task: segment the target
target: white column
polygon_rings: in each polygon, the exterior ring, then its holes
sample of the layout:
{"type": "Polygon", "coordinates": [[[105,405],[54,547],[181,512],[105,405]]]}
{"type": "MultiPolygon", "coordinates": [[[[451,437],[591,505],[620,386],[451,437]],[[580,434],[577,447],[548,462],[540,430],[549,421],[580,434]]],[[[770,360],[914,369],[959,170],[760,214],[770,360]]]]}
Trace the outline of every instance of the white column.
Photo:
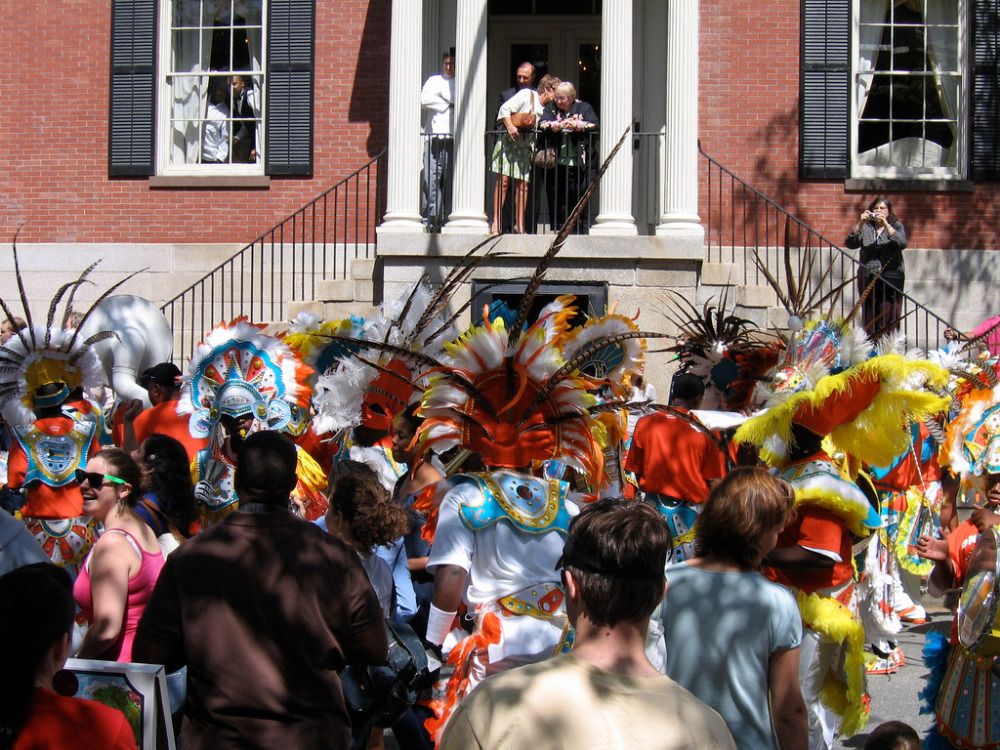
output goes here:
{"type": "Polygon", "coordinates": [[[422,87],[421,74],[421,46],[416,40],[421,40],[422,0],[395,0],[392,4],[390,62],[389,128],[388,151],[387,208],[383,224],[377,230],[381,232],[419,233],[424,231],[420,213],[420,177],[422,144],[420,92],[422,87]]]}
{"type": "Polygon", "coordinates": [[[452,196],[452,212],[441,232],[459,234],[488,234],[489,228],[485,212],[485,151],[487,60],[487,0],[458,0],[456,22],[456,90],[454,172],[452,196]]]}
{"type": "Polygon", "coordinates": [[[699,25],[697,0],[668,0],[668,10],[666,92],[667,90],[665,137],[662,166],[664,200],[659,224],[656,230],[657,236],[676,236],[703,244],[704,232],[698,213],[698,159],[697,144],[698,122],[698,41],[699,25]]]}
{"type": "MultiPolygon", "coordinates": [[[[623,133],[633,123],[633,0],[604,0],[602,12],[601,67],[602,76],[600,156],[602,164],[623,133]]],[[[637,232],[632,210],[633,151],[631,142],[626,142],[619,151],[605,173],[600,186],[600,211],[590,231],[592,235],[634,236],[637,232]]]]}

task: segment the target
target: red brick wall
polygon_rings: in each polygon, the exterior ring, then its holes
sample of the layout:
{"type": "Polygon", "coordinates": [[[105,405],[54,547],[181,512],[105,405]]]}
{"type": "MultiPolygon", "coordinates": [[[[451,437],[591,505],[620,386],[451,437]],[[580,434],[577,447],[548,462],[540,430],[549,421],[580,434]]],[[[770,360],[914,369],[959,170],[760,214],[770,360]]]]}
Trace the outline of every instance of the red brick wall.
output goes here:
{"type": "MultiPolygon", "coordinates": [[[[777,0],[765,3],[734,3],[727,0],[707,0],[700,4],[700,138],[704,151],[767,196],[837,243],[843,240],[864,205],[876,195],[871,192],[846,192],[843,180],[798,180],[799,45],[801,9],[799,0],[777,0]]],[[[977,183],[974,192],[914,192],[888,191],[896,213],[907,229],[911,248],[970,249],[1000,249],[996,228],[1000,222],[1000,184],[977,183]]],[[[700,194],[705,195],[704,177],[700,194]]]]}
{"type": "Polygon", "coordinates": [[[6,3],[2,12],[4,43],[0,48],[0,139],[0,241],[8,241],[18,225],[25,224],[20,237],[25,242],[249,242],[379,153],[387,142],[390,0],[317,0],[314,138],[314,177],[272,178],[269,189],[150,189],[147,179],[107,177],[110,3],[87,4],[74,0],[51,0],[42,6],[32,3],[6,3]]]}

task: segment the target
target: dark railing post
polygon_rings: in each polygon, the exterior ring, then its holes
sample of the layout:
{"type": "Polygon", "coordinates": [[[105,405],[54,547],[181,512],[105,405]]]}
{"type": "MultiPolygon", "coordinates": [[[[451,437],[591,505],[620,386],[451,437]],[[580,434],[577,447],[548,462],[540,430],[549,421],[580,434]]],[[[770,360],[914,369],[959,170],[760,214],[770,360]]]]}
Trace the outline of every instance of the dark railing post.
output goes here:
{"type": "Polygon", "coordinates": [[[175,361],[191,355],[195,345],[220,318],[234,318],[244,314],[255,322],[272,322],[281,318],[287,301],[299,301],[316,294],[318,279],[350,277],[352,249],[347,234],[352,221],[354,229],[353,256],[357,259],[360,241],[368,245],[375,242],[374,229],[384,212],[386,194],[382,168],[385,150],[364,165],[244,247],[236,254],[161,306],[175,332],[175,361]],[[316,245],[321,247],[322,257],[317,264],[316,245]],[[327,254],[332,244],[333,261],[328,263],[327,254]],[[361,185],[365,187],[365,201],[361,201],[361,185]],[[344,196],[343,207],[338,199],[342,189],[344,196]],[[333,234],[331,243],[328,233],[331,226],[333,234]],[[364,238],[358,232],[364,226],[364,238]],[[287,268],[286,252],[290,253],[287,268]],[[364,213],[363,222],[357,214],[364,213]],[[332,204],[333,216],[328,215],[332,204]]]}
{"type": "MultiPolygon", "coordinates": [[[[801,258],[812,255],[817,261],[817,271],[821,274],[828,268],[833,269],[829,277],[821,282],[822,294],[830,292],[846,280],[855,278],[860,267],[858,259],[807,225],[724,167],[703,151],[699,141],[699,152],[704,156],[706,165],[705,192],[706,259],[710,262],[722,262],[725,244],[730,246],[729,261],[736,264],[738,239],[742,242],[743,258],[743,284],[761,284],[762,277],[753,260],[754,251],[776,279],[784,279],[785,273],[782,257],[786,240],[793,255],[793,272],[797,272],[801,258]],[[728,206],[723,196],[728,193],[728,206]]],[[[903,302],[903,313],[900,324],[910,346],[916,346],[926,350],[940,346],[943,330],[949,323],[888,282],[882,283],[901,295],[903,302]]],[[[857,293],[854,283],[846,285],[834,314],[847,316],[857,293]]],[[[806,279],[810,289],[820,282],[810,274],[806,279]]]]}

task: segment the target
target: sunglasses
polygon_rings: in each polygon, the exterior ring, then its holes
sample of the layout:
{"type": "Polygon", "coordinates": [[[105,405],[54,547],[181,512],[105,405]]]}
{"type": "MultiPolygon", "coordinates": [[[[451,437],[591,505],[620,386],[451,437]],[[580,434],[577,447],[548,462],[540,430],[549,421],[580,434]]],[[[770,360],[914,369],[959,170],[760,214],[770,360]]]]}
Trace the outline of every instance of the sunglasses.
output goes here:
{"type": "Polygon", "coordinates": [[[87,472],[78,468],[75,472],[75,477],[79,485],[89,484],[92,489],[99,489],[105,485],[105,479],[117,484],[127,484],[127,482],[121,478],[94,472],[87,472]]]}

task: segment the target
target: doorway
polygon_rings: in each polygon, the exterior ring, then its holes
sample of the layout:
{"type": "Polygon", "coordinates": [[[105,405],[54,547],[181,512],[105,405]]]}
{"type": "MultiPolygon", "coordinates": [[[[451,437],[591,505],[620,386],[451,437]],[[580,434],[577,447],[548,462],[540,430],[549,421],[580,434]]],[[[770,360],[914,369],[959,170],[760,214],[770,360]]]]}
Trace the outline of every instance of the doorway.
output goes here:
{"type": "Polygon", "coordinates": [[[495,118],[501,92],[516,84],[515,74],[518,66],[524,61],[532,62],[536,67],[536,81],[548,73],[573,82],[577,89],[577,97],[593,106],[599,117],[601,92],[600,60],[601,16],[527,16],[492,16],[489,21],[488,82],[487,103],[493,110],[488,117],[488,122],[495,118]]]}

